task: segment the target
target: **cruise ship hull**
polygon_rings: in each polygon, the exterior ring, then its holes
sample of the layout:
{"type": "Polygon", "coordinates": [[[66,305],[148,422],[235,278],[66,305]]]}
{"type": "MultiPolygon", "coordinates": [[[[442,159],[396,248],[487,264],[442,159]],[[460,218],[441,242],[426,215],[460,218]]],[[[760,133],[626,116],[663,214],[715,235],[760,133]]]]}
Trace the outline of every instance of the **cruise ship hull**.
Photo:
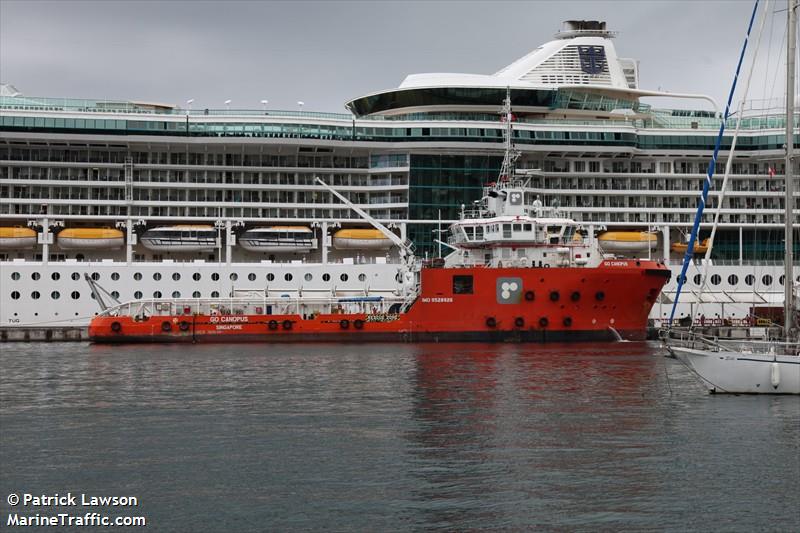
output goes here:
{"type": "Polygon", "coordinates": [[[644,340],[648,315],[662,288],[670,276],[670,271],[659,262],[630,260],[606,262],[595,268],[424,268],[421,273],[421,292],[405,312],[348,312],[305,315],[300,313],[266,314],[194,314],[190,300],[180,314],[141,316],[98,316],[90,323],[89,334],[93,342],[108,343],[154,342],[268,342],[465,341],[519,342],[644,340]],[[456,280],[471,277],[472,292],[465,294],[456,293],[456,280]]]}

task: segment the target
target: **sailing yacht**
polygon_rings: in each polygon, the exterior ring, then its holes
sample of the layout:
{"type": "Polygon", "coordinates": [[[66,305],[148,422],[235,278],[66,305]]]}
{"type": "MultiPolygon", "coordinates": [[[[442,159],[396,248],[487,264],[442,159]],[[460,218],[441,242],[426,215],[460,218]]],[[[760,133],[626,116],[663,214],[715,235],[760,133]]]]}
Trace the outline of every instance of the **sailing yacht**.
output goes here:
{"type": "MultiPolygon", "coordinates": [[[[671,331],[664,332],[665,343],[670,354],[682,361],[701,378],[711,392],[758,394],[800,394],[800,343],[798,337],[800,311],[794,302],[800,300],[793,282],[793,211],[794,201],[792,188],[793,162],[794,99],[795,95],[796,11],[798,5],[796,0],[788,0],[786,115],[785,243],[785,272],[784,325],[782,338],[763,341],[743,341],[737,342],[721,341],[691,332],[686,333],[671,331]]],[[[697,234],[697,222],[689,242],[682,275],[679,279],[678,297],[681,285],[685,280],[685,271],[692,254],[697,234]]],[[[704,186],[697,212],[697,221],[701,217],[708,193],[709,179],[704,186]]],[[[718,150],[715,150],[709,173],[711,177],[718,150]]],[[[750,24],[751,29],[758,5],[757,1],[750,24]]],[[[713,246],[713,231],[710,245],[713,246]]],[[[731,97],[735,88],[735,79],[731,97]]]]}

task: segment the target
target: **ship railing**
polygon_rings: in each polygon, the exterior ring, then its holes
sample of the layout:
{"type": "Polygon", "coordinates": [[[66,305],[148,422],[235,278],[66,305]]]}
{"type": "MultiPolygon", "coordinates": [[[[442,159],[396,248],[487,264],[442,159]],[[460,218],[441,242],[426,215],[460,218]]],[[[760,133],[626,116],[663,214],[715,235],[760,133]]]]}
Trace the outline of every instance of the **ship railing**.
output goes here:
{"type": "Polygon", "coordinates": [[[726,351],[731,351],[743,354],[753,354],[800,353],[800,342],[784,342],[780,336],[774,337],[773,332],[780,332],[782,328],[758,328],[747,332],[753,336],[743,339],[728,339],[710,335],[703,332],[687,328],[670,328],[660,330],[659,336],[667,347],[678,347],[715,352],[726,351]]]}
{"type": "Polygon", "coordinates": [[[299,314],[306,316],[314,314],[354,314],[361,313],[372,314],[393,312],[404,304],[406,300],[403,296],[392,294],[370,295],[332,295],[308,294],[298,295],[296,290],[294,295],[254,297],[239,297],[200,299],[157,299],[129,301],[112,307],[100,314],[104,316],[128,316],[143,320],[156,316],[185,316],[190,317],[196,315],[224,316],[299,314]]]}

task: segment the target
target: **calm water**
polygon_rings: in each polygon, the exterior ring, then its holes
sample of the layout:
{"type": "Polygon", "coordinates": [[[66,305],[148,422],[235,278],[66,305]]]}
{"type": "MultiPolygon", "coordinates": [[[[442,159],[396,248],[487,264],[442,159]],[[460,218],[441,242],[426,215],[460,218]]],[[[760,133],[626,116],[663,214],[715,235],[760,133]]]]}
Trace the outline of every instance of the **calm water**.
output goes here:
{"type": "Polygon", "coordinates": [[[150,531],[383,530],[456,529],[800,531],[800,400],[796,397],[730,397],[709,395],[678,362],[664,358],[655,344],[623,343],[573,346],[455,345],[158,346],[105,347],[82,344],[0,344],[0,517],[5,528],[9,492],[136,495],[141,503],[133,514],[146,515],[150,531]]]}

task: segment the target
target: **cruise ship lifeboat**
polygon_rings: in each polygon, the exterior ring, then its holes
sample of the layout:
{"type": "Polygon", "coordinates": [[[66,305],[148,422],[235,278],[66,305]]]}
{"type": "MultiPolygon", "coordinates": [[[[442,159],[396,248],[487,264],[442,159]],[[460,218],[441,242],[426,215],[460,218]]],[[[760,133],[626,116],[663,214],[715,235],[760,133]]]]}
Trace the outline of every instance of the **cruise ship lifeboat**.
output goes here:
{"type": "MultiPolygon", "coordinates": [[[[707,252],[709,244],[709,240],[708,238],[696,243],[693,249],[693,253],[698,254],[703,254],[707,252]]],[[[685,254],[688,248],[688,243],[676,242],[671,244],[670,248],[672,252],[685,254]]]]}
{"type": "Polygon", "coordinates": [[[297,252],[308,251],[316,247],[312,230],[304,226],[273,226],[249,229],[239,236],[238,242],[241,247],[247,250],[257,252],[297,252]]]}
{"type": "Polygon", "coordinates": [[[37,232],[29,228],[19,227],[0,227],[0,250],[26,249],[35,246],[37,241],[37,232]]]}
{"type": "Polygon", "coordinates": [[[642,252],[656,249],[657,245],[657,234],[647,232],[625,231],[609,231],[601,233],[598,237],[599,244],[602,249],[607,252],[619,252],[623,253],[642,252]]]}
{"type": "Polygon", "coordinates": [[[376,229],[343,229],[336,232],[333,236],[333,247],[340,250],[383,250],[391,248],[393,242],[380,231],[376,229]]]}
{"type": "Polygon", "coordinates": [[[124,244],[124,233],[119,230],[111,228],[68,228],[59,232],[57,238],[58,246],[64,250],[81,250],[112,249],[121,248],[124,244]]]}
{"type": "Polygon", "coordinates": [[[212,225],[177,225],[157,227],[147,230],[139,239],[143,246],[154,251],[189,252],[214,250],[217,246],[217,231],[212,225]]]}

